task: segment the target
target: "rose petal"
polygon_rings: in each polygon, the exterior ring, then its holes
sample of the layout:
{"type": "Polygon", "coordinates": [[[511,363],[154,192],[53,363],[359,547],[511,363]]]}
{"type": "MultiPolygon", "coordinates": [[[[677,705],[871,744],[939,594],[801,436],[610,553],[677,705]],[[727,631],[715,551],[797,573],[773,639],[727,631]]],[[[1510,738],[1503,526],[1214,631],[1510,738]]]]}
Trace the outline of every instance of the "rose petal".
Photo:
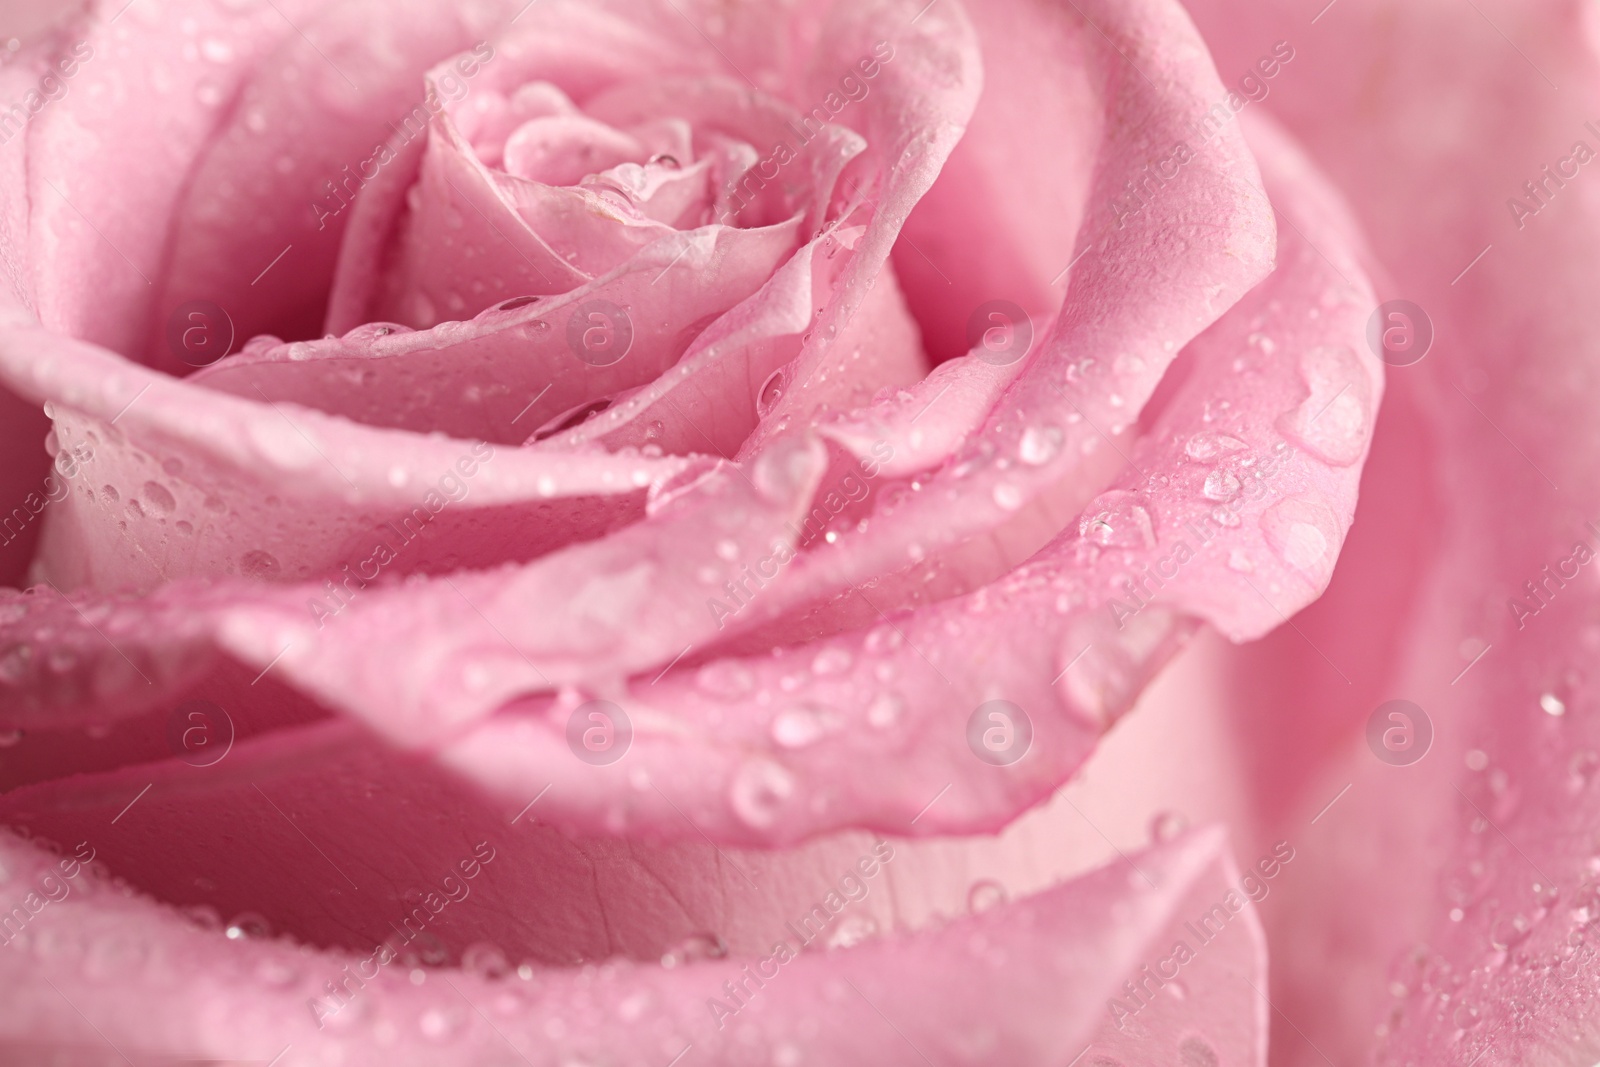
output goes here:
{"type": "Polygon", "coordinates": [[[138,351],[155,308],[160,268],[174,212],[186,185],[173,177],[186,172],[226,117],[221,105],[236,93],[270,51],[294,35],[293,22],[307,19],[317,5],[293,0],[280,10],[210,7],[191,11],[189,3],[159,0],[112,19],[121,11],[110,1],[97,4],[75,29],[91,50],[62,99],[40,113],[28,132],[28,255],[34,310],[48,328],[126,352],[138,351]],[[183,100],[185,105],[145,109],[130,121],[126,101],[133,99],[183,100]],[[199,45],[230,60],[223,64],[203,59],[199,45]],[[170,26],[187,18],[193,34],[172,34],[170,26]]]}
{"type": "Polygon", "coordinates": [[[194,382],[251,400],[304,405],[371,425],[517,444],[556,415],[657,380],[675,364],[704,322],[721,314],[757,290],[790,253],[797,225],[788,223],[756,232],[717,227],[691,235],[674,235],[611,272],[570,292],[533,301],[518,297],[465,323],[448,323],[423,331],[366,326],[338,339],[250,349],[197,373],[194,382]],[[606,329],[604,343],[623,347],[616,357],[588,341],[589,329],[606,329]]]}
{"type": "MultiPolygon", "coordinates": [[[[1345,688],[1297,634],[1272,639],[1232,673],[1263,807],[1286,819],[1307,820],[1348,786],[1304,848],[1309,861],[1274,917],[1274,999],[1297,1026],[1274,1038],[1282,1062],[1450,1060],[1485,1065],[1588,1059],[1600,1045],[1586,990],[1593,987],[1594,721],[1593,563],[1580,563],[1596,545],[1595,342],[1587,308],[1600,225],[1583,176],[1529,198],[1548,165],[1573,173],[1576,142],[1597,143],[1584,121],[1596,113],[1594,12],[1575,6],[1487,5],[1469,21],[1441,8],[1365,1],[1335,8],[1305,37],[1303,21],[1250,4],[1193,4],[1235,81],[1267,57],[1293,50],[1268,100],[1347,193],[1394,283],[1382,296],[1411,301],[1430,322],[1436,343],[1422,362],[1395,369],[1352,547],[1328,603],[1296,621],[1309,641],[1354,681],[1345,688]],[[1428,753],[1402,747],[1405,724],[1381,706],[1393,698],[1414,702],[1433,727],[1428,753]],[[1497,115],[1490,125],[1446,126],[1419,145],[1419,117],[1445,113],[1497,115]]],[[[1403,708],[1418,743],[1421,719],[1403,708]]]]}
{"type": "MultiPolygon", "coordinates": [[[[347,203],[385,164],[378,145],[397,146],[422,132],[428,113],[421,103],[424,72],[447,55],[467,48],[510,21],[519,5],[499,0],[468,10],[424,0],[407,0],[401,7],[360,3],[333,5],[297,22],[277,50],[238,90],[237,97],[195,161],[171,220],[173,238],[147,347],[152,364],[177,373],[189,369],[168,346],[168,319],[182,303],[208,299],[226,310],[239,343],[262,332],[298,338],[320,336],[328,290],[349,212],[347,203]]],[[[237,61],[214,39],[199,43],[206,66],[224,70],[237,61]]],[[[459,62],[476,71],[478,57],[466,54],[459,62]]],[[[283,18],[266,11],[286,31],[283,18]]],[[[455,76],[470,89],[472,79],[455,76]]]]}
{"type": "MultiPolygon", "coordinates": [[[[231,939],[179,919],[172,911],[105,886],[93,873],[108,863],[88,839],[70,864],[74,877],[42,851],[9,839],[2,860],[24,885],[48,880],[68,891],[31,914],[20,943],[0,965],[17,973],[0,1029],[14,1044],[103,1044],[140,1053],[209,1057],[282,1056],[289,1065],[336,1053],[350,1064],[465,1063],[508,1052],[550,1065],[573,1058],[670,1057],[691,1046],[706,1062],[736,1064],[813,1057],[840,1064],[876,1064],[930,1056],[940,1063],[1060,1064],[1082,1046],[1117,978],[1157,952],[1160,932],[1220,894],[1231,874],[1220,833],[1199,834],[1133,857],[1146,879],[1133,879],[1120,863],[1044,893],[932,931],[825,954],[805,953],[768,970],[771,989],[744,975],[761,967],[759,956],[702,962],[683,970],[614,962],[598,970],[535,969],[530,979],[489,980],[461,971],[435,970],[418,985],[396,967],[371,966],[358,955],[296,950],[286,943],[231,939]],[[744,982],[750,1002],[729,1019],[707,1010],[707,998],[729,998],[723,981],[744,982]],[[329,1011],[324,975],[352,992],[337,1011],[329,1011]]],[[[497,874],[492,841],[489,861],[478,866],[485,882],[497,874]]],[[[1231,960],[1237,950],[1220,947],[1209,952],[1231,960]]]]}
{"type": "Polygon", "coordinates": [[[324,597],[310,615],[298,605],[266,610],[251,605],[220,620],[220,640],[241,659],[263,663],[281,656],[280,672],[335,706],[361,708],[382,732],[417,743],[485,715],[518,694],[583,683],[598,684],[673,658],[717,628],[701,606],[705,593],[739,577],[740,561],[792,550],[796,519],[809,501],[824,467],[820,446],[771,453],[748,474],[721,465],[675,495],[658,497],[651,521],[587,544],[576,545],[522,568],[447,577],[430,585],[373,590],[350,602],[324,597]],[[388,650],[414,648],[400,671],[388,650]]]}
{"type": "MultiPolygon", "coordinates": [[[[442,514],[441,530],[493,516],[505,537],[473,540],[485,564],[587,536],[637,517],[645,488],[675,476],[693,464],[681,459],[596,455],[541,458],[536,452],[365,427],[303,408],[239,400],[143,369],[107,352],[17,320],[0,326],[0,378],[21,394],[53,405],[57,438],[67,451],[86,444],[94,454],[70,495],[53,512],[39,568],[62,587],[147,588],[157,580],[196,574],[292,579],[317,575],[370,555],[374,530],[410,528],[404,543],[442,514]]],[[[424,564],[424,555],[472,549],[459,536],[424,554],[401,553],[402,571],[424,564]]]]}

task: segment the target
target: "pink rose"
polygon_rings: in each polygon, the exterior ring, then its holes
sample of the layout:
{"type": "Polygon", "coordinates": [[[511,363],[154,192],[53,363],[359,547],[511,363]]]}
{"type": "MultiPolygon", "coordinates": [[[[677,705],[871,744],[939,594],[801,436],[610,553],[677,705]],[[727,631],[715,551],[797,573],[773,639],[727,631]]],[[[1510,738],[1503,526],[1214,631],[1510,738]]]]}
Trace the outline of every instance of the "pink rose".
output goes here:
{"type": "Polygon", "coordinates": [[[1583,232],[1546,216],[1591,210],[1577,139],[1600,140],[1541,93],[1589,91],[1588,22],[1348,1],[1292,16],[1175,0],[903,0],[731,5],[699,0],[105,1],[62,16],[30,6],[0,69],[0,400],[6,412],[0,563],[25,592],[0,592],[0,1048],[22,1063],[51,1053],[316,1064],[1230,1064],[1362,1056],[1510,1063],[1590,1039],[1555,980],[1595,972],[1582,932],[1599,911],[1581,802],[1600,759],[1584,742],[1590,529],[1579,435],[1586,371],[1515,372],[1589,341],[1548,298],[1591,253],[1583,232]],[[1465,115],[1501,114],[1513,154],[1488,164],[1465,115]],[[1493,97],[1462,113],[1461,56],[1497,73],[1493,97]],[[1395,391],[1339,576],[1387,376],[1395,391]]]}

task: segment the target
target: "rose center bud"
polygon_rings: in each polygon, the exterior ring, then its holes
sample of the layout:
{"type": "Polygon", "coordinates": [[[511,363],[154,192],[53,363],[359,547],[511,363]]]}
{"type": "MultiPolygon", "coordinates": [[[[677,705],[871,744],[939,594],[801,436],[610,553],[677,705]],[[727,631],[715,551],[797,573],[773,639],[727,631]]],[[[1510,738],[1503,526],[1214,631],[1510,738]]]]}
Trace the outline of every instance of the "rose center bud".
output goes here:
{"type": "Polygon", "coordinates": [[[774,266],[798,247],[801,234],[818,229],[844,166],[866,147],[858,135],[842,126],[820,122],[775,97],[720,75],[628,81],[583,94],[537,78],[512,86],[482,86],[447,104],[433,120],[418,183],[407,196],[399,247],[369,315],[423,328],[474,315],[507,298],[572,292],[588,285],[604,285],[604,278],[655,246],[670,248],[657,274],[693,245],[707,246],[723,228],[753,233],[728,244],[722,255],[756,256],[774,266]],[[507,262],[507,245],[518,253],[507,262]]]}

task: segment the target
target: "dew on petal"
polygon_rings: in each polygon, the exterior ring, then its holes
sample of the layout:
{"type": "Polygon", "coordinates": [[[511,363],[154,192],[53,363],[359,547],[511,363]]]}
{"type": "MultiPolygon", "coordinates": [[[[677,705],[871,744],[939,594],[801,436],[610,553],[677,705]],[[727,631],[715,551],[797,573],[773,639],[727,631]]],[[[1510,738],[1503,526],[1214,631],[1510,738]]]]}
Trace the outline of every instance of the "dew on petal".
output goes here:
{"type": "Polygon", "coordinates": [[[1080,522],[1079,534],[1091,543],[1110,547],[1145,548],[1155,545],[1154,525],[1150,513],[1133,493],[1125,490],[1113,490],[1103,494],[1091,503],[1080,522]]]}
{"type": "Polygon", "coordinates": [[[730,793],[730,803],[736,815],[750,826],[760,829],[772,826],[776,821],[785,803],[795,790],[795,779],[791,772],[775,762],[762,758],[756,758],[743,763],[735,773],[730,793]]]}
{"type": "Polygon", "coordinates": [[[978,914],[1005,903],[1008,898],[1007,890],[999,882],[991,879],[981,879],[974,882],[969,888],[967,896],[968,911],[972,914],[978,914]]]}

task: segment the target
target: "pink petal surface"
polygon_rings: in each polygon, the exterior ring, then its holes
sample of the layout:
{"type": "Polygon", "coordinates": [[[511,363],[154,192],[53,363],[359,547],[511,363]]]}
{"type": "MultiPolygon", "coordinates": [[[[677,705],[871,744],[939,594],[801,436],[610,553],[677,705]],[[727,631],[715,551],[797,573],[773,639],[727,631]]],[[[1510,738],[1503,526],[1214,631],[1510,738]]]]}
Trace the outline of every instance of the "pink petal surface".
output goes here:
{"type": "MultiPolygon", "coordinates": [[[[0,332],[0,375],[30,399],[55,405],[58,439],[67,450],[86,443],[94,457],[63,506],[51,510],[53,536],[39,563],[43,575],[65,587],[147,588],[160,579],[241,574],[258,578],[307,578],[369,556],[374,530],[426,526],[442,515],[444,528],[498,509],[502,535],[481,543],[480,566],[615,526],[638,515],[645,489],[680,474],[688,464],[682,459],[598,455],[553,458],[526,451],[367,427],[300,407],[235,399],[125,363],[103,350],[43,332],[18,313],[0,332]],[[518,540],[541,516],[548,520],[544,539],[518,540]],[[34,358],[43,349],[54,358],[34,358]]],[[[421,565],[421,558],[405,555],[403,569],[421,565]]]]}
{"type": "MultiPolygon", "coordinates": [[[[51,458],[41,446],[49,427],[40,410],[0,386],[0,446],[8,460],[0,470],[0,511],[14,519],[0,537],[0,583],[20,585],[37,542],[42,522],[17,520],[15,509],[35,518],[46,509],[42,501],[60,493],[48,482],[51,458]]],[[[32,285],[25,263],[28,225],[28,202],[25,193],[25,136],[12,136],[0,144],[0,272],[6,292],[18,303],[33,304],[32,285]]],[[[47,33],[14,56],[0,71],[0,94],[7,100],[24,98],[50,70],[60,74],[56,53],[59,46],[54,33],[47,33]]],[[[76,61],[68,65],[76,71],[76,61]]]]}
{"type": "Polygon", "coordinates": [[[27,194],[31,209],[27,245],[33,310],[48,327],[125,353],[139,350],[156,313],[157,285],[171,236],[170,221],[184,188],[172,175],[186,173],[201,150],[215,137],[225,102],[238,91],[268,51],[293,34],[292,20],[305,18],[316,6],[301,0],[275,10],[210,7],[190,13],[186,2],[152,2],[117,18],[120,4],[95,3],[74,29],[96,54],[73,80],[73,90],[29,125],[27,194]],[[126,121],[125,100],[169,97],[195,101],[192,106],[145,109],[137,122],[126,121]],[[213,54],[232,56],[228,63],[202,62],[199,42],[210,42],[213,54]],[[168,33],[165,28],[183,17],[192,18],[193,35],[168,33]],[[117,169],[88,165],[110,157],[123,162],[117,169]]]}
{"type": "MultiPolygon", "coordinates": [[[[351,215],[344,204],[380,165],[379,145],[405,142],[405,131],[420,132],[424,72],[449,54],[466,51],[507,24],[519,6],[507,0],[465,8],[422,0],[401,4],[340,3],[305,13],[265,11],[288,35],[230,100],[210,138],[188,167],[190,174],[170,220],[172,234],[149,341],[149,362],[179,374],[187,369],[167,344],[167,319],[185,302],[204,298],[228,313],[239,344],[261,332],[300,337],[319,335],[341,236],[351,215]]],[[[238,45],[203,37],[196,45],[206,66],[229,69],[238,45]]],[[[467,54],[461,69],[476,69],[476,56],[467,54]]]]}
{"type": "MultiPolygon", "coordinates": [[[[771,949],[669,968],[618,961],[579,970],[534,966],[525,977],[486,980],[478,974],[435,970],[417,985],[401,965],[374,968],[360,954],[302,950],[280,941],[235,940],[139,897],[119,893],[96,873],[111,869],[114,845],[85,842],[70,880],[50,856],[10,838],[4,859],[13,882],[46,884],[58,899],[33,911],[1,966],[26,969],[35,978],[0,1018],[0,1029],[21,1042],[105,1043],[143,1053],[242,1057],[284,1055],[287,1063],[311,1063],[338,1051],[346,1062],[481,1062],[482,1056],[512,1054],[554,1064],[578,1055],[615,1059],[679,1054],[690,1044],[711,1062],[751,1064],[798,1054],[837,1063],[902,1062],[921,1055],[936,1063],[1060,1063],[1086,1041],[1119,974],[1134,972],[1181,915],[1203,911],[1236,875],[1214,830],[1135,855],[1138,876],[1123,862],[1019,902],[935,929],[766,965],[770,989],[743,978],[771,949]],[[720,1026],[706,1000],[728,997],[723,980],[746,981],[749,1003],[720,1026]],[[335,1014],[317,1010],[324,975],[355,993],[335,1014]],[[366,978],[359,986],[345,977],[346,966],[366,978]],[[821,1010],[831,1025],[806,1025],[821,1010]]],[[[496,826],[482,842],[465,842],[454,826],[441,836],[439,855],[463,861],[445,885],[456,901],[440,930],[496,907],[481,896],[512,865],[531,859],[524,841],[542,831],[496,826]]],[[[1207,961],[1229,975],[1236,1004],[1261,974],[1254,917],[1244,914],[1207,961]]],[[[183,820],[198,831],[224,808],[193,796],[163,803],[152,789],[146,814],[183,820]]],[[[253,818],[266,848],[306,846],[268,801],[253,818]]],[[[399,849],[418,860],[413,878],[430,884],[440,878],[415,846],[431,835],[414,833],[399,849]]],[[[367,883],[406,884],[361,866],[334,846],[367,883]]],[[[107,824],[94,839],[114,842],[121,831],[107,824]]],[[[783,925],[770,938],[792,937],[783,925]]]]}
{"type": "Polygon", "coordinates": [[[251,400],[280,401],[312,407],[371,425],[516,445],[561,412],[655,381],[676,362],[702,325],[748,298],[791,253],[796,225],[791,222],[755,232],[723,228],[691,236],[675,236],[575,290],[528,303],[525,297],[504,302],[512,307],[485,311],[468,322],[452,322],[417,332],[394,326],[363,326],[340,339],[256,346],[196,373],[195,382],[251,400]],[[627,308],[629,344],[621,358],[602,364],[585,360],[580,324],[578,347],[574,347],[572,320],[598,299],[627,308]]]}

